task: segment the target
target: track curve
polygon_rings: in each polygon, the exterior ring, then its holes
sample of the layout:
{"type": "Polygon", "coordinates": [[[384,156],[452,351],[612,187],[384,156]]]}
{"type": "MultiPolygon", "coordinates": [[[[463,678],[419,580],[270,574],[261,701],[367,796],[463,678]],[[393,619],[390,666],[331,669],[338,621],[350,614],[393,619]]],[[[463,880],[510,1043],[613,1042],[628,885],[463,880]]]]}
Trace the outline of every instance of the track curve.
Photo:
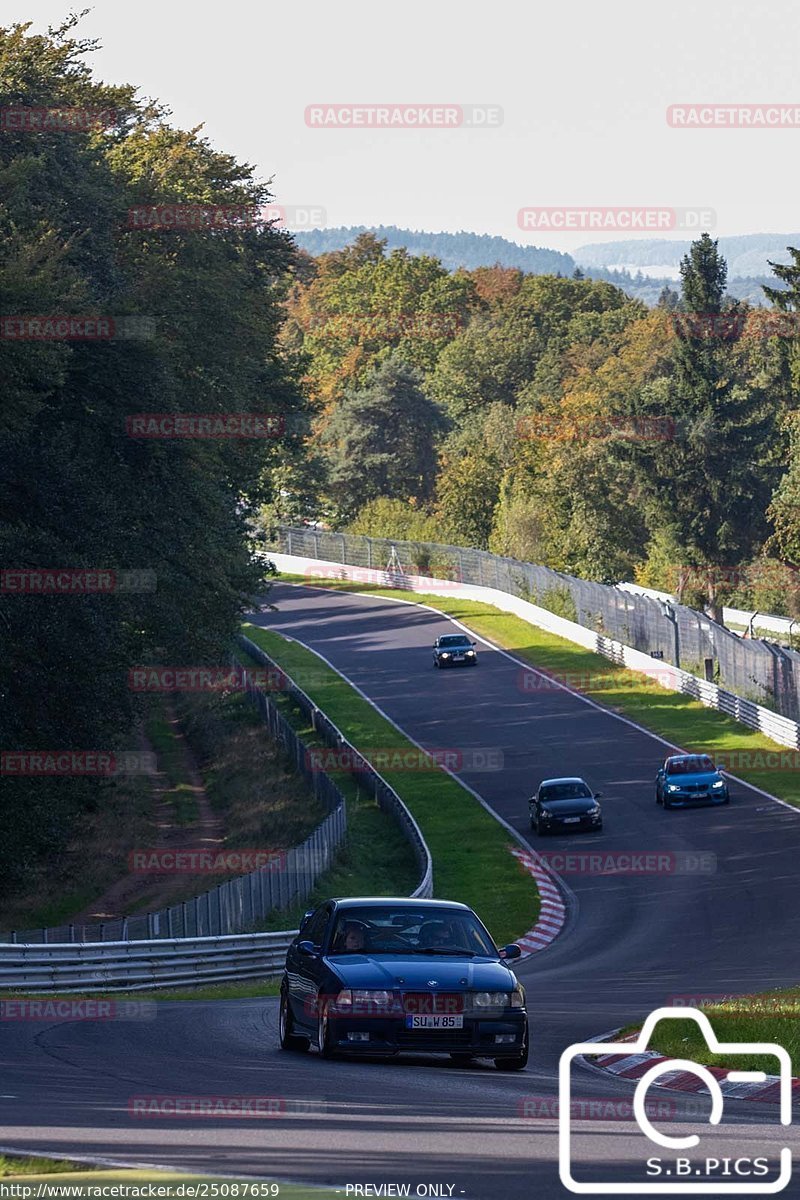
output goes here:
{"type": "MultiPolygon", "coordinates": [[[[527,798],[541,777],[580,773],[604,794],[605,833],[547,840],[547,850],[714,854],[715,874],[567,875],[573,902],[567,929],[553,945],[521,966],[531,1013],[532,1066],[517,1077],[502,1076],[487,1065],[460,1069],[448,1061],[334,1062],[276,1051],[275,1002],[177,1003],[159,1005],[155,1022],[0,1025],[0,1143],[33,1152],[81,1153],[121,1161],[333,1184],[401,1182],[452,1186],[455,1198],[560,1197],[567,1194],[558,1178],[555,1101],[559,1055],[567,1045],[634,1020],[678,994],[742,992],[793,983],[800,922],[795,876],[800,855],[800,815],[743,786],[735,786],[730,807],[664,813],[653,801],[653,775],[666,747],[661,740],[568,692],[523,690],[520,665],[500,651],[484,646],[478,670],[434,672],[429,647],[447,619],[429,610],[374,597],[278,584],[271,596],[279,609],[254,618],[322,652],[413,738],[429,748],[502,750],[503,771],[466,771],[463,777],[501,817],[527,837],[527,798]],[[132,1096],[172,1095],[273,1096],[279,1115],[267,1119],[137,1118],[128,1110],[132,1096]]],[[[585,1121],[579,1154],[602,1163],[600,1178],[619,1179],[640,1144],[629,1121],[585,1121]]],[[[732,1155],[759,1154],[781,1142],[773,1107],[733,1101],[723,1135],[732,1155]]],[[[630,1084],[584,1069],[578,1078],[582,1098],[630,1100],[630,1084]]],[[[800,1196],[795,1182],[782,1194],[800,1196]]]]}

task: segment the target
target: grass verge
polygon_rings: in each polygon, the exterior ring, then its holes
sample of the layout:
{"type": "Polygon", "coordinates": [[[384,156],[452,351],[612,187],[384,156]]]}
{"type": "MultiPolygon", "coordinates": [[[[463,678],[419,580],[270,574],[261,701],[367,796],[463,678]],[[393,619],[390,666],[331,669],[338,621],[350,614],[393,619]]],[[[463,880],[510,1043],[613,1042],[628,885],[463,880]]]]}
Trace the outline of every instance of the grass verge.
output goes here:
{"type": "MultiPolygon", "coordinates": [[[[266,930],[295,928],[306,910],[332,895],[410,895],[419,882],[419,872],[413,850],[390,815],[381,810],[370,795],[361,790],[349,772],[331,770],[329,774],[347,799],[347,840],[337,854],[333,866],[320,878],[308,899],[288,909],[276,910],[258,927],[266,930]]],[[[301,710],[288,696],[280,692],[271,692],[271,698],[286,719],[310,749],[325,748],[324,744],[301,710]]],[[[254,665],[242,651],[239,656],[246,665],[254,665]]]]}
{"type": "MultiPolygon", "coordinates": [[[[70,1195],[76,1197],[97,1195],[96,1189],[122,1185],[132,1188],[146,1188],[149,1183],[158,1188],[157,1194],[165,1200],[186,1196],[185,1185],[216,1184],[221,1186],[216,1194],[233,1195],[237,1181],[230,1176],[226,1177],[140,1169],[114,1169],[94,1168],[85,1164],[39,1158],[0,1156],[0,1180],[24,1179],[26,1184],[47,1183],[54,1174],[69,1173],[70,1195]],[[222,1191],[227,1183],[228,1191],[222,1191]]],[[[332,1200],[341,1194],[341,1189],[272,1182],[264,1179],[239,1182],[238,1194],[254,1194],[253,1185],[257,1183],[257,1194],[263,1196],[285,1197],[289,1200],[332,1200]]],[[[0,1200],[7,1194],[4,1190],[0,1182],[0,1200]]],[[[208,1190],[207,1195],[215,1194],[208,1190]]]]}
{"type": "MultiPolygon", "coordinates": [[[[509,852],[511,836],[455,779],[436,767],[431,772],[381,769],[381,773],[402,797],[419,824],[432,855],[435,896],[464,902],[475,908],[499,944],[511,941],[531,928],[538,914],[539,902],[533,879],[523,872],[509,852]]],[[[247,623],[243,632],[264,650],[301,686],[361,753],[384,749],[416,753],[413,744],[387,721],[340,676],[306,648],[271,631],[247,623]]]]}
{"type": "MultiPolygon", "coordinates": [[[[800,775],[798,756],[757,731],[746,728],[729,717],[681,693],[669,691],[639,673],[621,668],[607,659],[483,602],[442,597],[321,579],[320,585],[335,590],[353,591],[390,598],[417,601],[458,620],[478,634],[616,712],[626,716],[687,751],[704,752],[723,759],[730,773],[800,808],[800,775]],[[775,754],[782,756],[777,765],[773,765],[775,754]]],[[[279,576],[282,581],[312,583],[311,577],[279,576]]],[[[519,682],[533,690],[541,684],[534,677],[519,682]]]]}
{"type": "MultiPolygon", "coordinates": [[[[740,997],[729,997],[700,1009],[708,1016],[718,1040],[731,1043],[754,1042],[771,1042],[783,1046],[790,1054],[794,1077],[800,1075],[800,986],[740,997]]],[[[735,1068],[739,1070],[760,1070],[776,1076],[779,1069],[775,1058],[755,1055],[715,1056],[709,1050],[695,1022],[691,1020],[671,1019],[657,1024],[651,1043],[651,1048],[666,1056],[686,1058],[705,1065],[735,1068]]],[[[622,1033],[633,1032],[639,1026],[631,1026],[622,1033]]]]}

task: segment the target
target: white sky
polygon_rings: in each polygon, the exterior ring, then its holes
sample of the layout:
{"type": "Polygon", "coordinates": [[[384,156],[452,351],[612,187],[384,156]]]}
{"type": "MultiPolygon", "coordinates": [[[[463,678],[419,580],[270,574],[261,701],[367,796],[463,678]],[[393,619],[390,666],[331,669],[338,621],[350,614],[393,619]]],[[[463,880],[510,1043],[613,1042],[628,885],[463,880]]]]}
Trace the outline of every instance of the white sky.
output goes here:
{"type": "MultiPolygon", "coordinates": [[[[93,58],[96,75],[110,82],[133,82],[171,107],[178,126],[202,124],[214,145],[256,165],[261,176],[273,178],[277,202],[324,207],[328,224],[391,224],[418,229],[485,232],[568,251],[585,242],[617,240],[625,233],[523,233],[516,214],[524,206],[674,206],[711,208],[716,212],[715,233],[790,232],[800,228],[800,129],[682,130],[667,127],[666,107],[675,103],[800,103],[800,7],[795,0],[609,0],[566,0],[545,4],[538,0],[405,0],[404,4],[319,0],[284,5],[251,0],[195,4],[189,0],[98,0],[79,28],[104,44],[93,58]],[[505,118],[499,128],[481,130],[313,129],[303,123],[307,104],[324,103],[473,103],[501,105],[505,118]]],[[[2,24],[32,19],[37,32],[67,15],[69,0],[3,0],[2,24]]]]}

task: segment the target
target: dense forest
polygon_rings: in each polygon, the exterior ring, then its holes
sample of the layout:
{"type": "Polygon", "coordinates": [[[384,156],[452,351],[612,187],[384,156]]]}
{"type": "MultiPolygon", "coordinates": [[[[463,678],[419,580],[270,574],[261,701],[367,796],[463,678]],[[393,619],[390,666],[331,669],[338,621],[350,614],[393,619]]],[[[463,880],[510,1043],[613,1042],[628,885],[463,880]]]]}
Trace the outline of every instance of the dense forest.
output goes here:
{"type": "MultiPolygon", "coordinates": [[[[761,609],[800,611],[800,420],[796,412],[800,379],[800,250],[775,270],[765,309],[731,299],[723,255],[707,235],[688,247],[679,288],[664,288],[652,309],[610,281],[550,266],[545,274],[497,264],[451,269],[437,255],[393,248],[370,231],[314,257],[269,221],[252,219],[272,198],[251,167],[212,147],[199,130],[177,130],[165,109],[138,100],[136,88],[97,83],[72,19],[46,38],[17,27],[0,31],[1,108],[8,111],[103,112],[107,118],[79,128],[6,120],[0,145],[3,295],[2,554],[0,695],[3,751],[135,747],[138,700],[128,687],[129,668],[149,660],[180,664],[224,663],[232,632],[263,581],[252,554],[253,532],[268,537],[279,522],[315,521],[360,532],[473,545],[596,579],[636,579],[717,606],[737,589],[761,609]],[[226,419],[232,413],[270,430],[270,436],[134,436],[137,413],[226,419]],[[152,583],[72,594],[29,594],[18,583],[27,573],[68,569],[152,583]],[[131,218],[171,205],[226,217],[174,224],[131,218]],[[88,322],[111,333],[94,339],[73,332],[88,322]]],[[[6,887],[64,844],[77,816],[101,802],[96,779],[23,777],[4,778],[0,873],[6,887]]]]}
{"type": "MultiPolygon", "coordinates": [[[[573,275],[577,270],[587,277],[611,282],[631,297],[651,306],[655,305],[663,288],[670,285],[672,279],[643,274],[636,266],[678,264],[691,243],[642,238],[638,240],[600,243],[579,248],[573,255],[548,248],[519,244],[502,237],[463,231],[457,233],[414,231],[393,226],[315,228],[295,233],[297,245],[314,257],[345,248],[363,233],[371,233],[386,244],[387,250],[406,249],[410,254],[435,257],[450,271],[497,265],[517,269],[528,274],[573,275]]],[[[728,245],[736,267],[729,271],[728,292],[732,299],[743,299],[756,306],[765,304],[764,286],[776,281],[770,277],[769,260],[787,261],[786,241],[800,242],[800,236],[746,235],[738,238],[722,239],[720,249],[725,256],[728,245]]]]}
{"type": "Polygon", "coordinates": [[[358,532],[468,544],[598,580],[636,579],[712,607],[734,596],[775,612],[800,603],[795,568],[798,559],[796,407],[800,368],[797,339],[800,303],[800,251],[789,265],[779,265],[765,297],[775,308],[753,308],[729,297],[725,261],[707,233],[690,246],[682,262],[680,288],[666,288],[651,310],[605,280],[528,274],[499,266],[449,272],[435,259],[389,248],[371,233],[362,233],[350,246],[307,261],[289,296],[282,341],[294,353],[307,356],[305,383],[316,412],[315,434],[298,463],[287,465],[278,500],[263,514],[266,522],[317,519],[358,532]]]}

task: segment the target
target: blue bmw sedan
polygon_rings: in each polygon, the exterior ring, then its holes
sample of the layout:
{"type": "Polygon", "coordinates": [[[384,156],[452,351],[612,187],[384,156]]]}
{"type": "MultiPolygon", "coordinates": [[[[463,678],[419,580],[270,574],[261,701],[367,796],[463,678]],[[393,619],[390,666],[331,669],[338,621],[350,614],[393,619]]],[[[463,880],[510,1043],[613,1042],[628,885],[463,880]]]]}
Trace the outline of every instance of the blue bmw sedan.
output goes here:
{"type": "Polygon", "coordinates": [[[372,1055],[427,1052],[446,1053],[464,1065],[474,1058],[491,1058],[500,1070],[522,1070],[528,1059],[528,1028],[524,991],[508,963],[522,953],[515,943],[499,950],[475,913],[464,904],[435,900],[355,898],[329,900],[305,915],[297,936],[289,947],[280,992],[280,1045],[287,1050],[307,1050],[313,1044],[325,1058],[340,1053],[372,1055]]]}
{"type": "Polygon", "coordinates": [[[698,754],[668,756],[656,777],[656,802],[666,808],[698,804],[728,804],[730,800],[728,785],[710,756],[698,754]]]}

